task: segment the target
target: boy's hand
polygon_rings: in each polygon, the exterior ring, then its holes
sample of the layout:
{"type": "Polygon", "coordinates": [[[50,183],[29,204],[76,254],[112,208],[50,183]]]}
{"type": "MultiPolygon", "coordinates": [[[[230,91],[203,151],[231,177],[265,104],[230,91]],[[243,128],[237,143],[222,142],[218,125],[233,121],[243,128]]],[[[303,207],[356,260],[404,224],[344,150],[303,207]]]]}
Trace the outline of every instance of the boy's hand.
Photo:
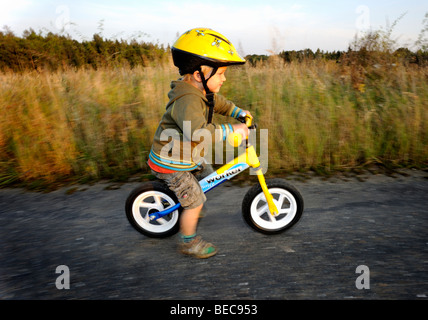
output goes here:
{"type": "Polygon", "coordinates": [[[246,116],[250,116],[252,119],[253,117],[250,112],[251,111],[245,110],[241,110],[238,116],[238,118],[244,118],[246,116]]]}
{"type": "Polygon", "coordinates": [[[242,124],[234,124],[233,127],[234,132],[237,133],[241,134],[242,138],[245,139],[248,137],[249,131],[248,126],[247,128],[246,124],[240,123],[242,124]]]}
{"type": "Polygon", "coordinates": [[[250,112],[251,111],[245,110],[243,110],[246,114],[252,118],[253,118],[253,117],[250,112]]]}

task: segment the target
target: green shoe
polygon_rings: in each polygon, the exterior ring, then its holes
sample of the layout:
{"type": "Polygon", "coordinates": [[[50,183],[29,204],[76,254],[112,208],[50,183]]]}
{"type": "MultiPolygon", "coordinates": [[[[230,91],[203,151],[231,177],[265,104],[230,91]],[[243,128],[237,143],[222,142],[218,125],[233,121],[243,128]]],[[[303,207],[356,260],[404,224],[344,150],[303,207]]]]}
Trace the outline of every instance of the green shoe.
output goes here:
{"type": "Polygon", "coordinates": [[[217,252],[217,250],[215,246],[203,240],[198,236],[192,241],[188,243],[181,242],[179,245],[179,250],[182,254],[194,256],[194,257],[202,259],[208,258],[215,255],[217,252]]]}

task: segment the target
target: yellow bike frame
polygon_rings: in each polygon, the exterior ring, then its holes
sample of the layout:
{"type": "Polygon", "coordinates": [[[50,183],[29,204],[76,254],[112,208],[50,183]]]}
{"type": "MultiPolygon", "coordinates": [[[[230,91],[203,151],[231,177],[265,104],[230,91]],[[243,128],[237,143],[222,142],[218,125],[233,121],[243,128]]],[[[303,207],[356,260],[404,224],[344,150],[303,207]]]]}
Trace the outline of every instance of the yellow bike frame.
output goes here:
{"type": "MultiPolygon", "coordinates": [[[[250,167],[254,168],[267,202],[270,213],[274,216],[278,216],[279,211],[274,202],[273,198],[268,189],[262,170],[260,162],[253,145],[250,144],[247,137],[246,142],[246,147],[245,152],[240,155],[200,181],[199,182],[204,193],[205,193],[219,185],[225,181],[230,179],[241,172],[250,167]]],[[[177,204],[162,211],[158,212],[154,212],[149,215],[151,220],[155,220],[161,217],[171,213],[176,210],[181,206],[179,202],[177,204]]],[[[252,125],[252,117],[247,115],[245,118],[246,124],[249,129],[252,125]]]]}
{"type": "MultiPolygon", "coordinates": [[[[275,216],[279,213],[278,209],[274,203],[273,198],[268,189],[262,170],[260,162],[253,145],[250,145],[247,137],[246,145],[247,145],[245,154],[243,153],[234,159],[217,170],[216,169],[216,173],[220,175],[226,172],[234,166],[239,163],[245,163],[256,170],[256,174],[258,178],[260,184],[267,201],[270,213],[275,216]]],[[[252,117],[246,115],[246,123],[247,127],[252,127],[252,117]]]]}

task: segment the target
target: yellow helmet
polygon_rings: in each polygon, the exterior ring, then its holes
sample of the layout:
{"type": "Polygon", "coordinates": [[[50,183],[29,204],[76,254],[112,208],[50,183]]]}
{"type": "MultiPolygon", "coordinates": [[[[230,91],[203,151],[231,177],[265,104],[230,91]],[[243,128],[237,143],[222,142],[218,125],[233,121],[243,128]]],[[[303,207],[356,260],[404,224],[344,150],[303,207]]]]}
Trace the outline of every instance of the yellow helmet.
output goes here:
{"type": "Polygon", "coordinates": [[[172,54],[174,63],[179,69],[181,75],[188,73],[192,73],[197,70],[203,65],[207,65],[216,68],[233,65],[244,64],[245,60],[240,57],[232,43],[223,35],[209,28],[194,28],[181,35],[172,47],[172,54]]]}

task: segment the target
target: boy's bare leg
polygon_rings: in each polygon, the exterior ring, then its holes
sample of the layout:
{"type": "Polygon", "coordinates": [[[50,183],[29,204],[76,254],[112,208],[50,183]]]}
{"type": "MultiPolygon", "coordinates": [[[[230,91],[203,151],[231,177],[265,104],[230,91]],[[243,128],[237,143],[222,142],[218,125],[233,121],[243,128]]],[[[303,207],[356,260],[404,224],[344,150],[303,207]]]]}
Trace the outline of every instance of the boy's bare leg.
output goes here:
{"type": "Polygon", "coordinates": [[[191,209],[186,209],[182,212],[180,220],[180,231],[182,235],[186,236],[190,236],[195,234],[196,232],[199,216],[201,210],[203,206],[203,204],[201,204],[201,205],[195,208],[191,209]]]}
{"type": "Polygon", "coordinates": [[[209,258],[217,253],[216,247],[209,243],[196,236],[197,226],[200,212],[203,206],[203,204],[193,209],[185,209],[181,215],[180,226],[181,239],[181,243],[179,247],[181,252],[185,254],[194,256],[198,258],[209,258]]]}

